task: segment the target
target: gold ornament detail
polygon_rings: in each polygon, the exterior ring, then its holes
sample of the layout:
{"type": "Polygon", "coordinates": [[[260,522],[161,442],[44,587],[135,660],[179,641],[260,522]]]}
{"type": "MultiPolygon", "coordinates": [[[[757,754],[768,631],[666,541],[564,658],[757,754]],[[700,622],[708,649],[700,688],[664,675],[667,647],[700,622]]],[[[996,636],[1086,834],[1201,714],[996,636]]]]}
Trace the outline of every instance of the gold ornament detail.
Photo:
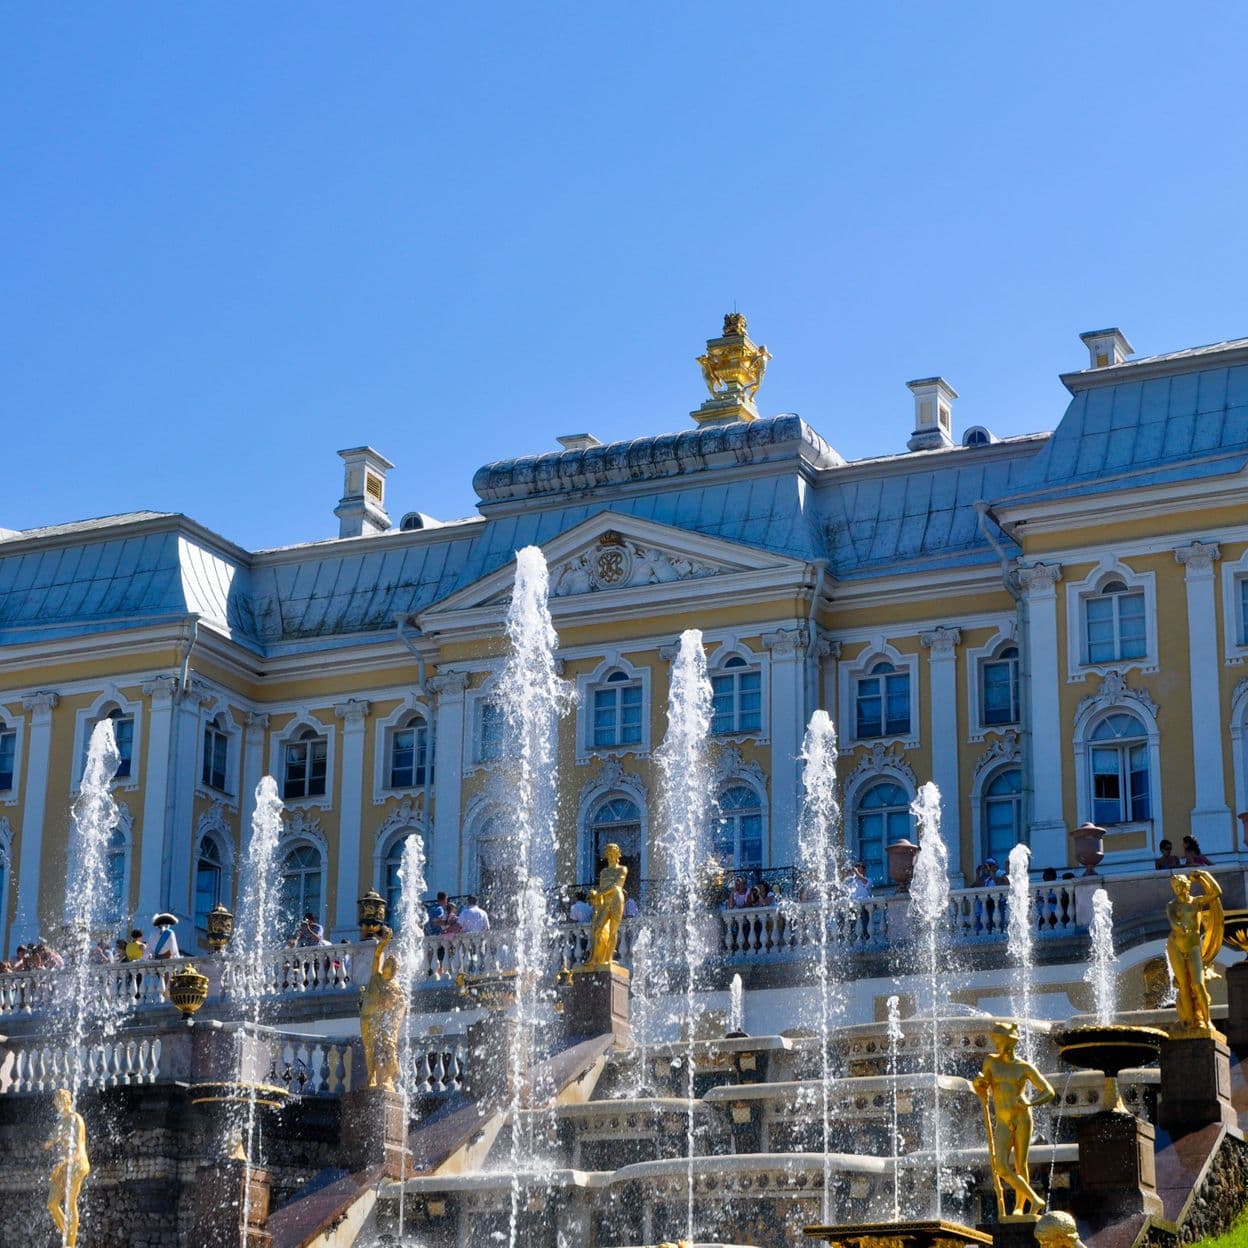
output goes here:
{"type": "Polygon", "coordinates": [[[1166,912],[1170,927],[1166,950],[1176,987],[1177,1035],[1218,1035],[1211,1022],[1211,1000],[1206,981],[1216,976],[1211,968],[1224,937],[1224,914],[1221,901],[1221,889],[1214,877],[1206,871],[1196,870],[1189,875],[1177,874],[1170,878],[1175,897],[1167,905],[1166,912]],[[1193,884],[1202,887],[1201,895],[1193,894],[1193,884]]]}
{"type": "Polygon", "coordinates": [[[172,1003],[189,1022],[207,1000],[209,985],[208,977],[199,972],[192,963],[187,962],[180,970],[170,977],[169,986],[169,996],[172,1003]]]}
{"type": "Polygon", "coordinates": [[[754,404],[754,398],[762,382],[771,354],[765,346],[756,345],[748,336],[745,316],[734,311],[725,316],[722,336],[708,340],[705,353],[696,358],[711,397],[693,415],[698,422],[745,420],[756,419],[758,414],[754,404]]]}
{"type": "Polygon", "coordinates": [[[234,915],[224,904],[219,902],[208,914],[206,920],[208,945],[216,953],[221,953],[229,943],[234,929],[234,915]]]}

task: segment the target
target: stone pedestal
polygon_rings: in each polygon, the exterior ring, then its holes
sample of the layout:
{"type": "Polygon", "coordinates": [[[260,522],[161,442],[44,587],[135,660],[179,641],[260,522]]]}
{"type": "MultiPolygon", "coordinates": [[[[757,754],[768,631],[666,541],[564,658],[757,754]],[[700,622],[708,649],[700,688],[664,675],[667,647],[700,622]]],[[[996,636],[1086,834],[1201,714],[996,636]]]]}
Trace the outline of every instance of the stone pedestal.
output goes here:
{"type": "Polygon", "coordinates": [[[265,1228],[269,1214],[270,1176],[266,1170],[252,1166],[249,1172],[244,1160],[223,1159],[214,1163],[197,1167],[195,1181],[195,1243],[203,1248],[238,1248],[241,1243],[247,1248],[270,1248],[272,1237],[265,1228]],[[246,1235],[243,1234],[244,1215],[246,1219],[246,1235]]]}
{"type": "Polygon", "coordinates": [[[1156,1189],[1154,1151],[1155,1127],[1126,1112],[1102,1112],[1079,1120],[1077,1130],[1080,1212],[1098,1221],[1132,1213],[1161,1213],[1164,1207],[1156,1189]]]}
{"type": "Polygon", "coordinates": [[[804,1238],[821,1240],[832,1245],[869,1244],[874,1240],[898,1248],[964,1248],[968,1245],[988,1245],[994,1241],[984,1229],[976,1229],[953,1222],[930,1220],[917,1221],[866,1223],[805,1227],[803,1232],[804,1238]]]}
{"type": "Polygon", "coordinates": [[[1228,1013],[1226,1025],[1226,1033],[1229,1044],[1236,1046],[1248,1046],[1248,959],[1233,964],[1225,973],[1228,999],[1228,1013]]]}
{"type": "Polygon", "coordinates": [[[512,1094],[509,1072],[512,1060],[512,1043],[515,1027],[514,1019],[500,1012],[490,1012],[469,1027],[465,1037],[468,1056],[462,1083],[464,1094],[479,1103],[500,1105],[509,1101],[512,1094]]]}
{"type": "Polygon", "coordinates": [[[1015,1217],[1011,1216],[995,1222],[980,1224],[978,1230],[992,1236],[993,1248],[1036,1248],[1034,1233],[1038,1218],[1034,1216],[1020,1216],[1015,1217]]]}
{"type": "Polygon", "coordinates": [[[617,1047],[626,1047],[632,1042],[629,1024],[629,973],[625,968],[613,964],[600,969],[574,971],[564,996],[564,1025],[568,1036],[591,1036],[612,1033],[617,1047]]]}
{"type": "Polygon", "coordinates": [[[1230,1079],[1229,1048],[1221,1038],[1216,1036],[1175,1037],[1163,1042],[1160,1048],[1160,1082],[1158,1124],[1174,1138],[1211,1124],[1220,1123],[1235,1127],[1238,1119],[1230,1100],[1230,1079]]]}
{"type": "Polygon", "coordinates": [[[402,1094],[381,1088],[363,1088],[343,1094],[341,1098],[340,1146],[345,1167],[356,1172],[380,1166],[388,1178],[401,1178],[404,1173],[405,1154],[407,1150],[407,1126],[402,1094]]]}

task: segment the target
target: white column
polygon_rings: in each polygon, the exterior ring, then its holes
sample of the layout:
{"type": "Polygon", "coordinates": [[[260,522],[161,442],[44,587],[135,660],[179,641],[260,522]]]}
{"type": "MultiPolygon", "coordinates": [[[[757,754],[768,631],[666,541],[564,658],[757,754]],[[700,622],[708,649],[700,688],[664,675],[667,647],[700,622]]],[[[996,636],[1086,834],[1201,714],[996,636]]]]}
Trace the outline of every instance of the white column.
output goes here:
{"type": "Polygon", "coordinates": [[[17,910],[12,930],[11,946],[28,943],[38,936],[41,930],[39,910],[41,862],[52,729],[52,711],[60,702],[59,694],[51,691],[40,691],[22,700],[23,707],[31,716],[30,730],[26,735],[27,756],[20,842],[17,910]]]}
{"type": "Polygon", "coordinates": [[[162,900],[160,908],[168,910],[192,926],[192,908],[193,856],[195,852],[194,799],[202,738],[201,711],[211,698],[202,682],[193,681],[191,691],[182,691],[175,704],[170,755],[171,788],[166,806],[164,833],[162,900]]]}
{"type": "Polygon", "coordinates": [[[240,848],[245,856],[250,836],[252,817],[256,807],[255,791],[264,773],[264,742],[270,721],[269,714],[252,712],[248,716],[245,723],[240,774],[241,791],[239,795],[241,816],[240,839],[240,848]]]}
{"type": "Polygon", "coordinates": [[[356,902],[360,896],[359,864],[361,851],[363,782],[365,771],[364,749],[366,720],[371,711],[371,705],[367,700],[351,699],[335,705],[335,715],[343,721],[341,808],[339,819],[338,858],[335,917],[332,936],[334,940],[355,936],[357,932],[356,902]]]}
{"type": "Polygon", "coordinates": [[[1223,724],[1220,693],[1214,579],[1214,563],[1221,556],[1218,544],[1195,542],[1175,550],[1175,559],[1184,566],[1189,640],[1190,689],[1195,793],[1190,828],[1205,853],[1229,853],[1233,847],[1233,821],[1226,800],[1223,760],[1223,724]]]}
{"type": "Polygon", "coordinates": [[[842,735],[840,722],[836,722],[839,714],[839,662],[841,651],[841,643],[824,636],[818,641],[816,652],[818,659],[815,683],[817,691],[814,707],[826,709],[833,720],[837,731],[838,744],[842,735]]]}
{"type": "Polygon", "coordinates": [[[460,850],[462,802],[462,784],[465,768],[465,751],[468,728],[465,721],[465,691],[469,680],[466,672],[444,669],[427,683],[436,696],[434,735],[434,784],[432,821],[426,811],[426,827],[431,829],[431,836],[426,846],[427,862],[426,878],[432,890],[445,889],[449,892],[460,892],[466,887],[465,864],[460,850]]]}
{"type": "Polygon", "coordinates": [[[800,797],[800,754],[805,725],[807,630],[802,627],[788,627],[762,635],[762,643],[771,653],[769,682],[770,694],[771,790],[769,833],[770,857],[766,865],[780,867],[796,864],[798,856],[797,824],[800,797]]]}
{"type": "Polygon", "coordinates": [[[167,835],[166,826],[171,780],[171,745],[175,704],[179,694],[177,678],[170,676],[161,676],[142,685],[142,691],[149,698],[145,756],[141,762],[144,791],[144,801],[139,834],[139,889],[135,917],[145,925],[153,914],[165,908],[164,891],[167,835]]]}
{"type": "Polygon", "coordinates": [[[941,831],[947,847],[951,881],[956,888],[964,882],[960,834],[960,790],[958,766],[958,748],[959,742],[957,704],[956,649],[961,641],[961,632],[958,628],[940,627],[920,635],[921,643],[929,649],[932,778],[941,793],[941,831]]]}
{"type": "Polygon", "coordinates": [[[1028,726],[1033,787],[1029,837],[1033,863],[1039,868],[1050,866],[1060,868],[1068,863],[1070,853],[1063,811],[1063,758],[1065,734],[1060,715],[1059,691],[1060,685],[1056,582],[1061,579],[1060,563],[1020,567],[1018,573],[1027,607],[1027,660],[1030,721],[1028,726]]]}

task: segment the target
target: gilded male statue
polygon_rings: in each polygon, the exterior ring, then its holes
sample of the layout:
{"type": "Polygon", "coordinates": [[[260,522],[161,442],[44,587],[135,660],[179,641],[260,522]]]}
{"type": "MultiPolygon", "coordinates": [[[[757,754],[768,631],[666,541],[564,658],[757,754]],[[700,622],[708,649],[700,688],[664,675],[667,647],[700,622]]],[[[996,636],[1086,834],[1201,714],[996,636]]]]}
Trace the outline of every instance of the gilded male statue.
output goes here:
{"type": "Polygon", "coordinates": [[[1176,874],[1170,878],[1175,897],[1168,903],[1166,912],[1170,927],[1167,943],[1167,956],[1175,982],[1177,1011],[1181,1031],[1206,1034],[1212,1033],[1211,1000],[1206,983],[1206,975],[1222,943],[1224,922],[1220,887],[1212,875],[1202,870],[1193,870],[1190,875],[1176,874]],[[1202,895],[1192,895],[1193,884],[1201,885],[1202,895]]]}
{"type": "Polygon", "coordinates": [[[995,1024],[991,1032],[996,1052],[986,1058],[973,1086],[983,1105],[1000,1217],[1036,1215],[1044,1212],[1045,1203],[1029,1184],[1029,1154],[1033,1131],[1032,1107],[1052,1101],[1056,1094],[1054,1088],[1036,1067],[1016,1056],[1019,1033],[1015,1022],[995,1024]],[[1008,1185],[1016,1195],[1012,1215],[1007,1214],[1001,1183],[1008,1185]],[[1028,1084],[1037,1088],[1037,1096],[1027,1097],[1028,1084]],[[994,1115],[990,1118],[988,1110],[990,1098],[994,1115]]]}
{"type": "Polygon", "coordinates": [[[629,869],[621,864],[621,850],[619,844],[611,843],[604,848],[606,864],[599,873],[598,887],[589,893],[588,899],[593,907],[589,952],[585,965],[594,968],[609,967],[613,962],[618,940],[619,928],[624,915],[625,903],[624,887],[629,869]]]}
{"type": "Polygon", "coordinates": [[[361,1035],[367,1072],[366,1087],[394,1091],[399,1073],[399,1036],[408,1010],[408,1000],[396,976],[400,966],[394,956],[384,957],[393,935],[391,927],[383,926],[374,952],[371,977],[361,993],[361,1035]]]}
{"type": "Polygon", "coordinates": [[[68,1089],[60,1088],[54,1094],[54,1104],[58,1117],[53,1133],[44,1146],[45,1151],[56,1149],[59,1159],[51,1173],[47,1207],[66,1248],[76,1248],[79,1230],[78,1201],[82,1185],[90,1171],[84,1118],[74,1110],[72,1098],[68,1089]]]}

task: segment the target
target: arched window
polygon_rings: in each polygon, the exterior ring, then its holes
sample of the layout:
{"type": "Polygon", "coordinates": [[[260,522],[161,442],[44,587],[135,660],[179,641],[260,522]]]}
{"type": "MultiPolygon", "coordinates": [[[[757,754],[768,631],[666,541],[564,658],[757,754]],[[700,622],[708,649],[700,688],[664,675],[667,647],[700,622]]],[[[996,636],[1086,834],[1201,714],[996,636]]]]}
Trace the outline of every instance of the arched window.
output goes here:
{"type": "Polygon", "coordinates": [[[751,667],[743,657],[734,654],[723,662],[718,673],[711,677],[713,695],[711,732],[715,734],[760,733],[762,722],[761,670],[751,667]]]}
{"type": "Polygon", "coordinates": [[[868,879],[874,883],[887,883],[886,845],[909,837],[912,827],[909,798],[904,790],[894,782],[885,780],[871,785],[860,796],[856,804],[855,817],[858,858],[865,862],[868,879]]]}
{"type": "Polygon", "coordinates": [[[721,865],[738,871],[761,867],[763,855],[762,803],[756,791],[748,785],[736,784],[725,789],[719,796],[720,817],[715,837],[715,853],[721,865]]]}
{"type": "Polygon", "coordinates": [[[1019,651],[1016,645],[1010,644],[1001,648],[993,658],[985,660],[981,665],[982,699],[982,723],[986,726],[999,726],[1019,723],[1019,651]]]}
{"type": "Polygon", "coordinates": [[[642,737],[643,692],[641,682],[618,670],[610,673],[602,684],[593,690],[592,705],[591,748],[606,748],[640,744],[642,737]]]}
{"type": "Polygon", "coordinates": [[[107,851],[106,862],[109,896],[109,920],[114,923],[120,922],[128,913],[128,840],[123,828],[117,827],[110,834],[107,851]]]}
{"type": "Polygon", "coordinates": [[[201,838],[196,863],[195,890],[195,925],[197,932],[207,932],[207,916],[223,898],[222,894],[223,878],[223,858],[220,847],[214,836],[205,835],[201,838]]]}
{"type": "Polygon", "coordinates": [[[1145,596],[1143,590],[1130,590],[1122,580],[1112,579],[1103,584],[1096,595],[1084,599],[1086,647],[1086,662],[1093,664],[1141,658],[1147,654],[1145,596]]]}
{"type": "Polygon", "coordinates": [[[506,733],[506,718],[502,707],[490,700],[483,699],[477,702],[477,762],[484,763],[496,761],[502,757],[506,733]]]}
{"type": "Polygon", "coordinates": [[[229,737],[226,732],[224,715],[219,713],[205,725],[203,740],[203,756],[201,774],[202,785],[224,792],[227,787],[229,737]]]}
{"type": "Polygon", "coordinates": [[[16,731],[9,728],[4,721],[0,719],[0,791],[7,791],[13,788],[16,763],[16,731]]]}
{"type": "Polygon", "coordinates": [[[408,717],[404,725],[393,730],[391,735],[389,765],[389,788],[422,787],[432,780],[432,761],[430,757],[428,724],[424,717],[417,712],[408,717]]]}
{"type": "Polygon", "coordinates": [[[508,859],[504,822],[497,812],[491,811],[478,822],[474,839],[475,843],[477,890],[482,905],[492,914],[496,911],[501,912],[513,902],[508,885],[514,875],[514,868],[508,859]]]}
{"type": "Polygon", "coordinates": [[[1134,716],[1125,712],[1112,712],[1098,722],[1089,735],[1092,791],[1092,817],[1095,824],[1106,825],[1144,821],[1152,819],[1152,804],[1147,733],[1142,723],[1134,716]]]}
{"type": "Polygon", "coordinates": [[[1014,846],[1024,840],[1021,812],[1021,769],[1009,768],[998,772],[984,788],[982,798],[983,858],[992,857],[1003,865],[1014,846]]]}
{"type": "Polygon", "coordinates": [[[858,678],[855,691],[855,717],[856,735],[859,739],[885,736],[904,735],[910,733],[910,679],[908,670],[899,669],[886,660],[874,664],[867,674],[858,678]]]}
{"type": "Polygon", "coordinates": [[[326,789],[328,739],[309,727],[285,745],[285,766],[283,792],[283,799],[324,796],[326,789]]]}
{"type": "Polygon", "coordinates": [[[304,915],[309,912],[313,914],[317,922],[321,922],[323,871],[322,856],[318,847],[308,842],[299,842],[288,849],[281,862],[279,901],[284,935],[293,935],[304,915]]]}
{"type": "Polygon", "coordinates": [[[621,847],[621,862],[629,871],[626,887],[630,895],[637,896],[640,885],[641,812],[636,803],[628,797],[615,795],[601,802],[590,819],[592,853],[591,874],[595,880],[602,863],[605,846],[614,842],[621,847]]]}

